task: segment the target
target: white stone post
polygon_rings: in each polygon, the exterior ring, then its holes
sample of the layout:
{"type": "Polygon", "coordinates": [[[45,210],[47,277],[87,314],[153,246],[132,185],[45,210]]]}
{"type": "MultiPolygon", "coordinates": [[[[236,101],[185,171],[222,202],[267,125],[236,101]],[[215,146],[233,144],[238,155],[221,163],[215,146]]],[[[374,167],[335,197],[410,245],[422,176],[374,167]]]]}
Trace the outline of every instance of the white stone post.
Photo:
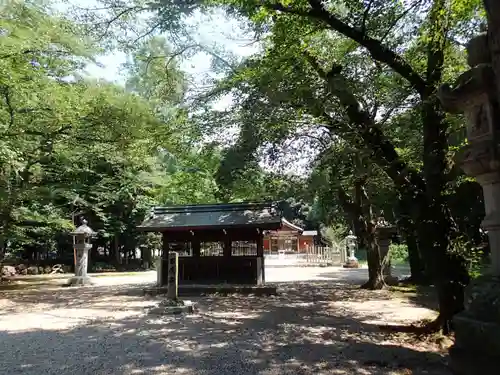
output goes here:
{"type": "Polygon", "coordinates": [[[168,263],[167,297],[168,299],[177,300],[178,298],[178,252],[169,252],[168,257],[168,263]]]}

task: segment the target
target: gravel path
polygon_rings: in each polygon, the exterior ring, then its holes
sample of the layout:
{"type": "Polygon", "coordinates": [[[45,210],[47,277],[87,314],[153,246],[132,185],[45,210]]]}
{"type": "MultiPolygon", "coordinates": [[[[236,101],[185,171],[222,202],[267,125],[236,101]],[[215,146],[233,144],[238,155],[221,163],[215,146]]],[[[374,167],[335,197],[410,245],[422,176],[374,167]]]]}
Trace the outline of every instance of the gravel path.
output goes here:
{"type": "MultiPolygon", "coordinates": [[[[90,375],[119,374],[268,375],[307,375],[342,374],[373,375],[448,374],[437,344],[417,341],[404,335],[390,336],[380,333],[376,326],[385,322],[402,323],[433,316],[432,311],[410,305],[407,301],[391,298],[388,292],[369,292],[356,289],[357,278],[339,270],[310,269],[298,278],[316,280],[280,283],[280,295],[273,297],[235,296],[210,296],[197,301],[199,310],[196,314],[180,317],[151,315],[146,312],[160,300],[141,296],[141,289],[153,276],[121,278],[105,277],[102,285],[77,289],[56,287],[49,289],[0,292],[0,374],[10,375],[19,374],[31,375],[52,374],[90,375]]],[[[268,277],[276,279],[291,273],[273,274],[271,270],[268,277]]]]}

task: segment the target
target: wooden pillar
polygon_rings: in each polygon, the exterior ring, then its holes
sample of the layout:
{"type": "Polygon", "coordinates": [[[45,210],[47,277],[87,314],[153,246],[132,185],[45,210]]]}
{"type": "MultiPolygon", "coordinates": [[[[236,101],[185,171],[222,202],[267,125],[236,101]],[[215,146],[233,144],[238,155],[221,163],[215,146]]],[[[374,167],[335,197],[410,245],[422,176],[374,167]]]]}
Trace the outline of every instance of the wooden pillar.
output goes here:
{"type": "Polygon", "coordinates": [[[264,254],[263,241],[264,237],[262,232],[260,229],[256,240],[257,246],[257,280],[257,284],[264,284],[265,282],[265,275],[264,254]]]}
{"type": "Polygon", "coordinates": [[[232,239],[231,234],[226,232],[225,237],[224,235],[224,240],[223,253],[224,257],[231,257],[232,255],[232,239]]]}
{"type": "Polygon", "coordinates": [[[159,287],[163,286],[167,284],[168,261],[169,251],[169,242],[168,238],[167,233],[163,232],[162,235],[162,253],[160,258],[157,264],[157,283],[159,287]]]}
{"type": "Polygon", "coordinates": [[[169,245],[168,240],[167,233],[163,232],[162,235],[162,259],[168,259],[169,245]]]}
{"type": "Polygon", "coordinates": [[[193,239],[191,243],[192,249],[192,253],[193,257],[195,257],[199,258],[200,256],[201,244],[200,240],[195,238],[196,239],[193,239]]]}

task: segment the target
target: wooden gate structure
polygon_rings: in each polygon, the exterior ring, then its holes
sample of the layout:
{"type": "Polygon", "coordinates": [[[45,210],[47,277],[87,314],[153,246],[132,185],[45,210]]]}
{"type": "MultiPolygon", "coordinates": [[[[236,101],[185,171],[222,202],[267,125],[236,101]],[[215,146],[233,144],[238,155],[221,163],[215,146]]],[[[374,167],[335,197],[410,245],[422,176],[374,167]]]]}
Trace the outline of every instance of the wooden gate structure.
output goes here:
{"type": "MultiPolygon", "coordinates": [[[[236,203],[230,204],[196,205],[161,207],[154,207],[150,215],[138,228],[142,231],[162,233],[163,237],[162,264],[167,264],[169,251],[175,251],[179,253],[179,284],[218,284],[222,283],[259,285],[265,283],[263,244],[263,234],[265,230],[275,230],[281,227],[282,216],[275,203],[236,203]]],[[[160,267],[166,273],[167,267],[160,267]]],[[[167,280],[166,276],[161,278],[163,280],[167,280]]]]}

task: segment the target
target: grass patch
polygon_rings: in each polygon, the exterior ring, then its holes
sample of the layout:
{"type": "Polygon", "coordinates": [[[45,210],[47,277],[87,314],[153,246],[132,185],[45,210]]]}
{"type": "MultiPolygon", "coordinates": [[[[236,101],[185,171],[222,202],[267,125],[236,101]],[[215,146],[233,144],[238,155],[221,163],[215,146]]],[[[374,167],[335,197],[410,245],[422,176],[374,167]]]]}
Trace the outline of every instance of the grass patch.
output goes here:
{"type": "Polygon", "coordinates": [[[425,286],[410,284],[398,284],[400,285],[388,287],[388,290],[397,298],[404,299],[417,306],[428,308],[437,311],[438,309],[438,303],[436,291],[433,286],[425,286]]]}
{"type": "Polygon", "coordinates": [[[88,273],[89,276],[94,277],[111,277],[116,276],[114,277],[125,276],[138,276],[142,275],[146,272],[155,271],[153,270],[144,270],[142,271],[137,271],[121,272],[117,271],[102,273],[88,273]]]}
{"type": "Polygon", "coordinates": [[[418,286],[413,284],[398,284],[400,285],[390,287],[389,289],[393,292],[406,293],[416,293],[418,288],[418,286]]]}

